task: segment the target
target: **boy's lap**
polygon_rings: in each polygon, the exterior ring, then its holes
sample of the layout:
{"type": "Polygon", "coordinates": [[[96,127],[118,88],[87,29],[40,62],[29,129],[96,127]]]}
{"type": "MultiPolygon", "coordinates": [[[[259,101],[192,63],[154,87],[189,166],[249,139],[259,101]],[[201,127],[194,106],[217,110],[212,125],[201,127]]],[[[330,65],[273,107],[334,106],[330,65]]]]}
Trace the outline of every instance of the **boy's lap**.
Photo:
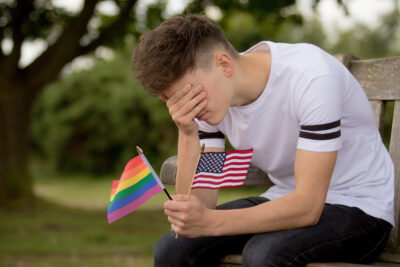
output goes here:
{"type": "MultiPolygon", "coordinates": [[[[304,228],[251,235],[245,235],[214,237],[205,237],[192,239],[181,236],[175,239],[175,232],[166,233],[157,243],[155,247],[155,257],[166,257],[180,259],[191,265],[205,266],[203,261],[212,262],[218,262],[221,257],[228,254],[241,254],[258,255],[262,254],[268,257],[287,257],[287,261],[344,261],[368,260],[383,249],[386,238],[390,231],[390,224],[370,216],[356,208],[339,205],[325,204],[320,220],[316,225],[304,228]]],[[[260,204],[269,200],[258,197],[253,197],[234,201],[219,206],[220,209],[244,208],[260,204]]]]}
{"type": "Polygon", "coordinates": [[[338,261],[353,262],[367,262],[378,256],[384,248],[391,229],[390,224],[386,222],[368,215],[359,209],[340,205],[325,204],[320,220],[316,225],[308,227],[290,230],[258,234],[251,238],[246,244],[243,253],[244,257],[255,255],[265,255],[265,257],[274,257],[279,258],[283,257],[283,264],[289,266],[292,264],[297,267],[310,262],[338,261]]]}

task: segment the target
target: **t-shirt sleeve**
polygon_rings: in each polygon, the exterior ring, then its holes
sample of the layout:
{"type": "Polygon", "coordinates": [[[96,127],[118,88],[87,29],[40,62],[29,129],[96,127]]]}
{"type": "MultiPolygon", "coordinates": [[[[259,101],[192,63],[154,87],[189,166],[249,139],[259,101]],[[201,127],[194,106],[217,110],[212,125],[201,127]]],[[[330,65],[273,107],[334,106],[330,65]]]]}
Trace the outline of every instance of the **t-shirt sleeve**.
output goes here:
{"type": "Polygon", "coordinates": [[[205,144],[205,147],[221,148],[225,148],[225,137],[223,133],[215,126],[210,125],[206,122],[195,119],[196,122],[199,126],[199,135],[200,143],[201,145],[205,144]]]}
{"type": "Polygon", "coordinates": [[[342,145],[341,128],[341,95],[344,84],[340,79],[332,75],[326,75],[315,79],[307,86],[301,95],[294,99],[296,108],[296,115],[298,119],[300,130],[297,144],[297,148],[310,151],[325,152],[336,151],[340,149],[342,145]]]}

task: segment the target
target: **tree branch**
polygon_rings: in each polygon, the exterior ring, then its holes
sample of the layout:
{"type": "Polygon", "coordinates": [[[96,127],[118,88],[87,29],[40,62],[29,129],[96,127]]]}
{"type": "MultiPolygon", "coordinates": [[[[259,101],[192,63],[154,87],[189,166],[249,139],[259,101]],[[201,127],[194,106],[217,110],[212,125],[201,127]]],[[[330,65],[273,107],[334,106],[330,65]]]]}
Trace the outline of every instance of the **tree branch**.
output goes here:
{"type": "Polygon", "coordinates": [[[130,18],[131,18],[130,14],[132,11],[134,5],[136,4],[137,0],[129,0],[124,7],[119,6],[121,9],[119,17],[110,25],[101,32],[97,38],[87,45],[81,47],[80,52],[81,54],[85,54],[94,50],[99,46],[104,44],[108,42],[116,37],[119,31],[128,24],[130,18]]]}
{"type": "Polygon", "coordinates": [[[28,15],[33,9],[33,3],[30,1],[21,0],[17,0],[17,4],[11,11],[11,16],[12,18],[10,26],[11,26],[13,37],[12,35],[13,43],[13,49],[9,56],[10,60],[8,62],[8,68],[18,69],[18,63],[20,59],[21,55],[21,50],[22,44],[25,39],[26,35],[22,32],[21,27],[24,21],[28,15]]]}
{"type": "Polygon", "coordinates": [[[38,58],[23,70],[24,75],[28,76],[27,80],[29,83],[28,87],[33,88],[40,88],[38,90],[46,83],[55,78],[64,65],[76,57],[80,47],[79,41],[87,31],[87,27],[86,26],[94,13],[94,10],[98,0],[86,0],[83,8],[79,15],[73,18],[69,24],[69,25],[64,28],[63,32],[59,37],[55,43],[48,47],[46,51],[41,54],[38,58]]]}
{"type": "MultiPolygon", "coordinates": [[[[11,20],[8,24],[12,31],[13,49],[9,55],[5,55],[1,49],[1,62],[0,71],[5,72],[8,77],[14,77],[19,70],[18,65],[21,55],[21,49],[23,42],[27,36],[22,32],[21,27],[25,19],[29,13],[33,10],[33,6],[31,1],[17,0],[17,4],[10,10],[11,16],[11,20]]],[[[4,30],[7,25],[1,28],[1,39],[3,39],[4,30]]]]}
{"type": "MultiPolygon", "coordinates": [[[[0,44],[0,62],[2,62],[4,59],[5,54],[4,53],[2,46],[0,44]]],[[[4,38],[4,34],[3,27],[0,27],[0,43],[1,44],[4,38]]]]}
{"type": "MultiPolygon", "coordinates": [[[[100,33],[98,37],[89,44],[85,46],[81,46],[79,42],[82,37],[86,32],[86,28],[81,26],[87,24],[91,16],[85,20],[85,24],[80,20],[79,24],[72,27],[73,28],[84,28],[85,32],[79,32],[79,36],[75,31],[75,34],[67,34],[67,28],[54,45],[50,47],[26,69],[25,73],[31,77],[26,80],[33,80],[30,83],[31,90],[30,94],[32,100],[41,89],[43,85],[52,80],[55,79],[66,63],[77,57],[92,51],[99,46],[117,37],[119,32],[129,21],[132,10],[137,0],[128,0],[123,9],[122,8],[117,19],[100,33]],[[35,77],[31,75],[36,75],[35,77]]],[[[94,4],[91,14],[93,14],[95,5],[94,4]]],[[[88,1],[86,1],[84,9],[85,9],[88,1]]],[[[81,15],[84,11],[82,9],[81,15]]]]}

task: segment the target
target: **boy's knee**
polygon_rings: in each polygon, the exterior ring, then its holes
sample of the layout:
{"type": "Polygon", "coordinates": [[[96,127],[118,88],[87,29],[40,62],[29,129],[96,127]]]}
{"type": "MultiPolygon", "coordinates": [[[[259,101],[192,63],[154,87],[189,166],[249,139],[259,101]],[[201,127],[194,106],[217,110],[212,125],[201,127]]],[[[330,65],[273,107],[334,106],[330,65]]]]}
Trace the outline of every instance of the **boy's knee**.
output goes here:
{"type": "Polygon", "coordinates": [[[171,232],[170,232],[161,237],[155,244],[153,250],[154,265],[155,267],[160,266],[180,266],[178,265],[174,265],[177,263],[171,262],[174,260],[171,254],[171,249],[173,246],[172,242],[173,242],[175,237],[173,236],[171,232]]]}
{"type": "Polygon", "coordinates": [[[285,250],[278,245],[272,243],[265,242],[261,242],[257,240],[250,240],[243,249],[242,256],[243,267],[263,266],[274,267],[286,266],[290,265],[290,260],[286,256],[285,250]]]}
{"type": "Polygon", "coordinates": [[[263,266],[275,266],[268,259],[268,252],[264,249],[263,251],[259,251],[256,247],[245,247],[242,253],[242,264],[244,267],[263,266]]]}

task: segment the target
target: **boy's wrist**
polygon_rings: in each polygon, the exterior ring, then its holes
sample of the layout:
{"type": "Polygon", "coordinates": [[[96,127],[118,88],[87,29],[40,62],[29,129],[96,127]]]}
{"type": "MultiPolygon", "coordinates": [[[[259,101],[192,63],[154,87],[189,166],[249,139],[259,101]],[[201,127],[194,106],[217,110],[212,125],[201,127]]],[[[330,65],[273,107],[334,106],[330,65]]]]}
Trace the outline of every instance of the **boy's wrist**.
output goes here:
{"type": "Polygon", "coordinates": [[[189,138],[198,138],[198,130],[188,131],[183,130],[179,128],[178,127],[178,132],[180,137],[189,138]]]}
{"type": "Polygon", "coordinates": [[[209,209],[207,218],[209,229],[207,235],[208,236],[218,236],[223,235],[219,226],[223,224],[222,219],[220,212],[220,210],[213,210],[209,209]]]}

